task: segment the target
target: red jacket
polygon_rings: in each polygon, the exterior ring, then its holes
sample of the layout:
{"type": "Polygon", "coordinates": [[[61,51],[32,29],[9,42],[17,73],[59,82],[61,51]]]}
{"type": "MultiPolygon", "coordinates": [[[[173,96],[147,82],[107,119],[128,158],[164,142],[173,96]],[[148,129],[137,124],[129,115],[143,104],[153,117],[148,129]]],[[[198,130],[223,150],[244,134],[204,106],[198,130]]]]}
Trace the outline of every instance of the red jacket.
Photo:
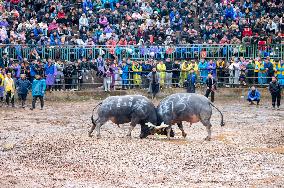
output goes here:
{"type": "Polygon", "coordinates": [[[20,3],[20,0],[11,0],[12,5],[13,4],[17,4],[20,3]]]}
{"type": "Polygon", "coordinates": [[[63,12],[58,12],[57,18],[58,17],[60,19],[64,19],[65,17],[65,13],[63,12]]]}
{"type": "Polygon", "coordinates": [[[242,35],[243,37],[248,36],[252,36],[253,33],[252,32],[251,28],[244,28],[244,31],[243,29],[242,35]]]}

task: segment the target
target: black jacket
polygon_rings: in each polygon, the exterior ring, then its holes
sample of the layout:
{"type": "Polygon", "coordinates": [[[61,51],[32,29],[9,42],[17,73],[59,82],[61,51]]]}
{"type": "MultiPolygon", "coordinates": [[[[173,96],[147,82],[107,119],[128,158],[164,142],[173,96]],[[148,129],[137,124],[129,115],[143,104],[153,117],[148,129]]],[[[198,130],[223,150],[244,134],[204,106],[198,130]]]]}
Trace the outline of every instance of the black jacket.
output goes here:
{"type": "Polygon", "coordinates": [[[279,83],[280,82],[275,81],[277,82],[270,82],[269,86],[269,90],[271,94],[277,94],[281,92],[281,87],[279,83]]]}
{"type": "Polygon", "coordinates": [[[206,80],[206,84],[208,88],[209,86],[209,89],[215,89],[216,91],[216,83],[217,83],[215,79],[213,78],[207,78],[206,80]]]}

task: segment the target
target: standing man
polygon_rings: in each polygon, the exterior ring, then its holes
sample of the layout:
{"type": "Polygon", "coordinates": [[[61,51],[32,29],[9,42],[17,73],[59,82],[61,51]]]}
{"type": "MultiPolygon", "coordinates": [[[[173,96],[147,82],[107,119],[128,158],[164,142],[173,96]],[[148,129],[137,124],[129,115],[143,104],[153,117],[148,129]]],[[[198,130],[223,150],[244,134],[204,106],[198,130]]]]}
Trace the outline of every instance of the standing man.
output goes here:
{"type": "Polygon", "coordinates": [[[191,68],[190,72],[187,77],[187,92],[190,93],[195,93],[196,79],[197,76],[196,75],[193,68],[192,70],[191,68]]]}
{"type": "Polygon", "coordinates": [[[171,60],[169,59],[171,58],[167,58],[166,62],[165,66],[166,64],[166,80],[165,78],[166,84],[166,88],[171,88],[172,86],[172,77],[173,75],[172,70],[173,64],[171,60]]]}
{"type": "Polygon", "coordinates": [[[264,68],[266,71],[267,79],[267,83],[270,83],[272,79],[272,78],[274,75],[274,71],[273,64],[271,62],[269,57],[268,57],[265,59],[264,68]]]}
{"type": "Polygon", "coordinates": [[[32,107],[29,109],[31,110],[35,109],[35,105],[38,98],[40,99],[41,106],[41,110],[43,110],[44,104],[44,99],[43,99],[45,92],[46,87],[46,83],[45,79],[41,79],[43,78],[39,75],[36,75],[32,85],[32,96],[33,98],[32,103],[32,107]]]}
{"type": "Polygon", "coordinates": [[[153,71],[149,73],[148,76],[147,76],[150,81],[150,91],[152,94],[152,99],[154,99],[156,95],[159,91],[160,85],[160,76],[158,72],[157,72],[155,67],[153,67],[152,70],[153,71]]]}
{"type": "Polygon", "coordinates": [[[274,110],[275,108],[275,104],[277,100],[277,110],[280,110],[281,93],[281,87],[275,76],[274,77],[273,75],[272,80],[269,85],[269,90],[272,96],[272,104],[274,110]]]}
{"type": "Polygon", "coordinates": [[[216,88],[216,83],[217,83],[215,79],[213,78],[212,74],[209,74],[206,80],[207,89],[206,92],[205,96],[208,98],[211,92],[211,102],[214,102],[214,96],[216,88]]]}
{"type": "Polygon", "coordinates": [[[14,105],[14,100],[15,86],[14,81],[11,77],[11,73],[7,73],[7,76],[4,81],[4,88],[6,95],[6,101],[7,107],[9,107],[10,99],[11,97],[11,101],[12,107],[16,107],[14,105]]]}
{"type": "Polygon", "coordinates": [[[180,65],[179,61],[175,61],[175,62],[172,67],[172,74],[173,72],[172,77],[173,88],[174,87],[178,87],[179,85],[180,69],[180,65]]]}
{"type": "Polygon", "coordinates": [[[20,79],[16,81],[16,86],[18,94],[19,99],[21,103],[22,108],[25,108],[25,104],[28,92],[31,87],[31,85],[30,81],[26,79],[26,75],[25,74],[21,74],[20,77],[20,79]]]}

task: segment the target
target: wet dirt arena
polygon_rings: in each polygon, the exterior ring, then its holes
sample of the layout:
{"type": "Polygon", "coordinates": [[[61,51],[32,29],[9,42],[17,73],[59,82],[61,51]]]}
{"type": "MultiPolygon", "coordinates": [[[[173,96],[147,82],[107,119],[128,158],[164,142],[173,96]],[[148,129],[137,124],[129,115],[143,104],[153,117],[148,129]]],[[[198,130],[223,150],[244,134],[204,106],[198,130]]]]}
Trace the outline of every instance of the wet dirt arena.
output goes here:
{"type": "Polygon", "coordinates": [[[190,126],[186,123],[184,127],[188,135],[186,139],[181,138],[181,133],[175,125],[176,138],[169,141],[156,135],[143,140],[139,139],[140,125],[135,128],[132,139],[126,138],[128,124],[119,127],[110,123],[105,124],[101,130],[102,139],[88,138],[87,133],[91,125],[91,111],[98,101],[93,100],[82,102],[47,102],[45,110],[11,109],[5,111],[0,107],[0,187],[95,187],[280,187],[284,185],[284,111],[274,111],[268,108],[268,102],[259,107],[249,106],[238,101],[216,101],[216,104],[224,114],[226,126],[220,128],[220,114],[214,109],[211,121],[213,125],[212,132],[213,139],[209,141],[203,141],[207,134],[206,129],[199,123],[190,126]]]}

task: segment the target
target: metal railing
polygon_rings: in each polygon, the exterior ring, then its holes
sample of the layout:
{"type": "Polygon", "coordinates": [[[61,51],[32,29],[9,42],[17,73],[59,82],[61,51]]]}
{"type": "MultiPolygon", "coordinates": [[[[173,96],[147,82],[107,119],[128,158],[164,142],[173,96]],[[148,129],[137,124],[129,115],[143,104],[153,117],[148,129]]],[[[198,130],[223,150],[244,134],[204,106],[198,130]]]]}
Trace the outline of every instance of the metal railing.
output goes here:
{"type": "Polygon", "coordinates": [[[66,45],[56,46],[21,45],[0,45],[0,59],[4,52],[7,53],[9,58],[18,59],[26,58],[30,60],[35,59],[36,53],[40,59],[44,59],[49,58],[57,60],[64,60],[71,61],[83,58],[94,59],[101,55],[105,58],[112,58],[115,56],[120,59],[125,58],[129,58],[137,60],[145,60],[149,58],[161,59],[170,58],[173,60],[186,59],[192,59],[209,58],[218,59],[220,58],[229,60],[232,56],[238,57],[242,57],[250,59],[253,59],[257,57],[264,57],[269,56],[272,58],[284,59],[284,49],[283,44],[257,45],[258,44],[252,45],[241,44],[237,45],[226,44],[216,44],[212,45],[206,44],[186,44],[188,45],[165,46],[150,45],[146,46],[133,45],[121,46],[70,46],[66,45]]]}
{"type": "MultiPolygon", "coordinates": [[[[241,75],[244,77],[240,78],[241,74],[233,75],[230,69],[223,69],[220,77],[220,71],[221,70],[217,69],[215,78],[219,87],[248,87],[253,85],[260,87],[267,87],[272,77],[271,77],[264,73],[260,76],[257,76],[250,74],[250,76],[246,73],[241,75]]],[[[102,76],[100,77],[100,81],[95,82],[90,80],[95,80],[95,77],[98,78],[95,73],[88,72],[90,73],[83,74],[82,79],[75,75],[70,78],[66,78],[62,77],[59,83],[54,84],[54,89],[73,89],[78,90],[86,88],[93,88],[103,86],[103,81],[104,77],[102,76]],[[89,80],[86,80],[86,76],[89,79],[89,80]]],[[[129,75],[124,79],[120,76],[122,75],[113,73],[111,83],[112,88],[123,88],[127,89],[138,88],[143,88],[145,89],[149,87],[149,81],[146,75],[150,72],[139,72],[139,77],[133,77],[137,72],[130,71],[126,73],[129,75]]],[[[177,87],[183,87],[187,77],[182,77],[180,72],[177,77],[171,75],[171,80],[168,85],[164,77],[164,86],[177,87]]],[[[201,86],[205,84],[204,81],[207,76],[202,76],[198,73],[195,73],[197,76],[196,84],[201,85],[201,86]]],[[[284,87],[284,77],[278,80],[282,83],[282,87],[284,87]]],[[[247,71],[254,71],[254,69],[247,69],[247,71]]]]}

